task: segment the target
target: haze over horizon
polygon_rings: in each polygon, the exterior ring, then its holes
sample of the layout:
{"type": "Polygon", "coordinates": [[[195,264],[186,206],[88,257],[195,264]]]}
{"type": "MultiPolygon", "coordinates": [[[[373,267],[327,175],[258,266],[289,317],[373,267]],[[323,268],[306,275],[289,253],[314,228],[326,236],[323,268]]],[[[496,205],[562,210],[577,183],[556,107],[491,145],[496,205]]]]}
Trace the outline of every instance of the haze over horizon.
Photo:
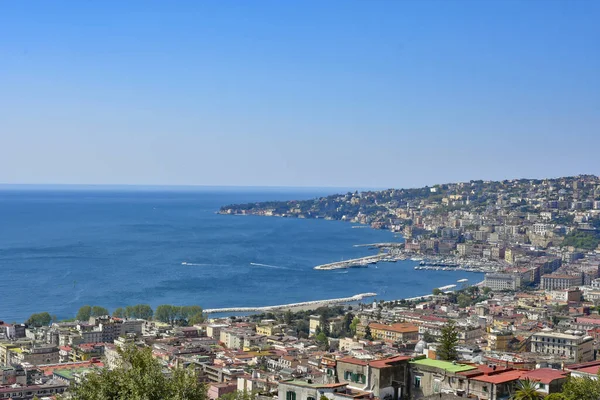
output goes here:
{"type": "Polygon", "coordinates": [[[600,1],[406,1],[204,2],[185,1],[173,3],[140,0],[125,2],[4,2],[0,4],[0,35],[11,40],[0,42],[0,184],[170,185],[365,188],[405,188],[460,181],[553,177],[600,173],[597,153],[600,146],[600,49],[600,1]]]}

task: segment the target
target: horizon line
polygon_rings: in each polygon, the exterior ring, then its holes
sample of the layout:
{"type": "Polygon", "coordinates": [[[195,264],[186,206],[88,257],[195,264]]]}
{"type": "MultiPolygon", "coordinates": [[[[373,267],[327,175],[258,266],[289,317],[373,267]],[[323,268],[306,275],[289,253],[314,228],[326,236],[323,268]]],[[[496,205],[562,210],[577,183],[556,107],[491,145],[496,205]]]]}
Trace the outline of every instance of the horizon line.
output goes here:
{"type": "Polygon", "coordinates": [[[192,184],[131,184],[127,183],[123,184],[99,183],[4,183],[0,182],[0,190],[7,189],[51,189],[55,188],[72,189],[116,189],[120,188],[139,189],[158,189],[162,188],[167,189],[209,189],[213,188],[224,189],[292,189],[311,190],[315,189],[322,190],[380,190],[391,189],[386,187],[344,186],[307,186],[301,185],[297,186],[287,185],[214,185],[192,184]]]}

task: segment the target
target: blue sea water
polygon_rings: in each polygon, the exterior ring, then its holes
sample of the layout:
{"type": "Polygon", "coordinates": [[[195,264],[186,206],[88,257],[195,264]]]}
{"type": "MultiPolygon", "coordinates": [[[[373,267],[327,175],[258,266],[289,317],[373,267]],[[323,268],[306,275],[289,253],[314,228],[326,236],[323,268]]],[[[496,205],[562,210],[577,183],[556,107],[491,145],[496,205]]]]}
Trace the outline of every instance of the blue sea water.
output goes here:
{"type": "Polygon", "coordinates": [[[481,280],[481,275],[446,271],[414,271],[415,262],[380,263],[376,267],[331,271],[313,271],[314,265],[373,254],[372,250],[352,245],[377,242],[402,241],[401,237],[386,231],[355,229],[348,222],[265,217],[219,215],[215,213],[221,205],[269,200],[302,199],[329,194],[321,190],[228,189],[212,188],[199,190],[122,190],[38,190],[6,189],[0,190],[0,320],[21,322],[34,312],[48,311],[60,318],[72,318],[82,304],[97,305],[113,308],[147,302],[154,307],[160,304],[197,305],[208,308],[273,305],[350,296],[365,292],[377,292],[379,299],[395,299],[428,294],[435,287],[451,284],[462,278],[468,278],[473,282],[481,280]]]}

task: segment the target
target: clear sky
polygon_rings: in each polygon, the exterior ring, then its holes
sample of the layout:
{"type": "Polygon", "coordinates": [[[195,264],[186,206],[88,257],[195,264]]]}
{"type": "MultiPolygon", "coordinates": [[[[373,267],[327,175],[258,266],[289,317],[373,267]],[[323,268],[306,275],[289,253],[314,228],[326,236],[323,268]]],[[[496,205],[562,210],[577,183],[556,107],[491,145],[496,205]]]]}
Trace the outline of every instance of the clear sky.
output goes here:
{"type": "Polygon", "coordinates": [[[207,1],[46,1],[0,1],[0,183],[160,184],[373,187],[408,187],[463,180],[558,176],[600,172],[600,0],[459,1],[397,0],[207,1]]]}

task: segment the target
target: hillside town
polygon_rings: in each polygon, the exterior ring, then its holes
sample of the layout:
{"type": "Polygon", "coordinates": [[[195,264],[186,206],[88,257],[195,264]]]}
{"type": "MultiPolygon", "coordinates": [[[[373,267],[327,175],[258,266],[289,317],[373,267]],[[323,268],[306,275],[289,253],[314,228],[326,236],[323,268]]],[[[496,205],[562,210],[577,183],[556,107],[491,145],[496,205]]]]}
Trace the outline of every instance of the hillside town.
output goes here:
{"type": "Polygon", "coordinates": [[[364,399],[472,398],[493,400],[510,398],[524,380],[534,381],[539,392],[544,395],[559,392],[570,377],[597,377],[600,362],[597,358],[600,333],[600,318],[594,301],[587,298],[600,284],[596,278],[590,287],[582,285],[559,289],[510,290],[471,286],[456,292],[441,292],[413,301],[403,300],[320,308],[308,311],[208,319],[190,324],[183,321],[170,323],[150,319],[104,316],[92,316],[86,321],[55,322],[44,326],[2,323],[0,329],[0,399],[54,398],[78,384],[91,372],[119,366],[120,350],[129,346],[148,347],[166,371],[189,366],[196,370],[201,381],[206,383],[210,400],[238,392],[248,392],[261,399],[321,399],[340,400],[349,398],[364,399]],[[445,337],[449,329],[456,333],[449,354],[445,337]]]}
{"type": "Polygon", "coordinates": [[[267,203],[223,207],[221,213],[346,220],[403,233],[405,243],[376,245],[384,255],[416,259],[415,274],[422,268],[462,269],[486,272],[484,282],[450,291],[438,288],[420,298],[357,303],[300,310],[279,310],[262,314],[211,318],[197,307],[186,316],[162,318],[147,305],[138,312],[121,311],[106,316],[102,309],[71,321],[52,321],[31,317],[27,324],[0,322],[0,399],[56,398],[82,382],[90,372],[118,367],[122,349],[132,346],[151,349],[153,357],[161,363],[166,374],[177,368],[193,368],[206,386],[211,400],[246,392],[261,400],[436,399],[469,398],[483,400],[510,399],[528,381],[541,397],[561,393],[569,380],[583,378],[598,380],[600,336],[600,179],[592,175],[566,178],[447,184],[417,189],[354,193],[308,201],[267,203]]]}

